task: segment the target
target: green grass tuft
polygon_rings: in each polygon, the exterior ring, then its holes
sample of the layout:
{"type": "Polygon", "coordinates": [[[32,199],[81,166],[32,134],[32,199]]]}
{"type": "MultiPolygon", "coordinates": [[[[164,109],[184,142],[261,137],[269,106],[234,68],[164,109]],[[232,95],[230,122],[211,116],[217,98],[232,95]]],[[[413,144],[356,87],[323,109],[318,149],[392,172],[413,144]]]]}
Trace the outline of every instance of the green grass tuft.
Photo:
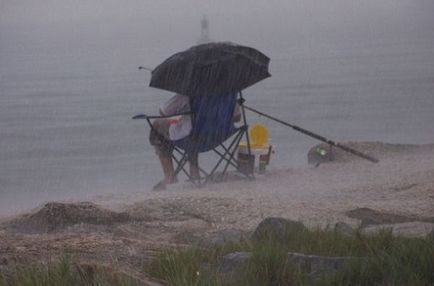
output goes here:
{"type": "Polygon", "coordinates": [[[394,237],[390,231],[384,231],[374,235],[364,235],[357,231],[352,237],[344,237],[330,229],[322,229],[311,230],[299,228],[286,232],[283,239],[274,240],[269,238],[259,241],[248,241],[205,250],[192,248],[185,250],[167,250],[155,261],[150,269],[151,274],[168,281],[169,285],[227,285],[231,286],[252,285],[309,285],[311,279],[296,266],[287,261],[287,252],[295,252],[327,256],[347,256],[364,258],[352,261],[338,273],[322,278],[319,285],[434,285],[434,243],[429,239],[394,237]],[[252,253],[251,258],[245,267],[236,271],[231,275],[216,273],[218,258],[233,251],[247,251],[252,253]]]}
{"type": "Polygon", "coordinates": [[[84,286],[94,285],[92,286],[107,285],[121,286],[132,285],[138,285],[136,281],[123,277],[112,275],[101,270],[93,271],[89,272],[73,262],[71,258],[65,256],[61,259],[44,264],[38,264],[27,266],[19,266],[7,273],[3,272],[0,272],[0,286],[13,286],[17,285],[22,286],[84,286]]]}

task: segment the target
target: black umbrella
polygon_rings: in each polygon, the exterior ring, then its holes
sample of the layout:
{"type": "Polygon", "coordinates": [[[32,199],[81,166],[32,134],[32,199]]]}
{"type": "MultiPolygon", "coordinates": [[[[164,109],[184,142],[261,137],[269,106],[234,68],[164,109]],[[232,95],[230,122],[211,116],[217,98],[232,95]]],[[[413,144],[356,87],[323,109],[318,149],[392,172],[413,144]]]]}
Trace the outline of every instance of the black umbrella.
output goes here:
{"type": "Polygon", "coordinates": [[[221,94],[240,91],[266,78],[271,76],[268,71],[269,58],[257,50],[250,47],[243,46],[227,42],[220,43],[209,43],[195,46],[184,51],[173,55],[167,59],[153,70],[150,85],[152,87],[166,90],[189,96],[197,96],[221,94]]]}

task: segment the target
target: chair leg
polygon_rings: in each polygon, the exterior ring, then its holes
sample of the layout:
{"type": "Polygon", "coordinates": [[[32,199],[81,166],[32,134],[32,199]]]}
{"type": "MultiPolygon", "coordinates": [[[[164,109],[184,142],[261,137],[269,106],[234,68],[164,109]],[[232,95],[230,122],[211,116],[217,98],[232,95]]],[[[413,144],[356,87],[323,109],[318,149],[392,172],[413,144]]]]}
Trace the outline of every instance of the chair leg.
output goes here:
{"type": "Polygon", "coordinates": [[[182,155],[181,159],[178,160],[172,153],[172,158],[174,158],[177,163],[177,166],[174,173],[176,174],[174,175],[178,175],[180,171],[183,171],[189,178],[189,173],[184,167],[186,163],[188,160],[187,155],[184,153],[180,154],[182,155]]]}
{"type": "MultiPolygon", "coordinates": [[[[199,177],[201,172],[204,176],[206,176],[210,175],[202,168],[197,163],[197,167],[199,171],[199,177]]],[[[174,150],[174,151],[181,156],[181,159],[184,155],[184,152],[179,149],[176,146],[174,150]]],[[[189,178],[190,180],[190,173],[184,168],[183,167],[180,171],[182,170],[189,178]]],[[[180,162],[179,158],[178,160],[174,154],[172,156],[176,162],[178,166],[180,162]]],[[[185,166],[185,163],[184,164],[185,166]]]]}
{"type": "Polygon", "coordinates": [[[230,156],[229,159],[228,159],[223,171],[223,175],[226,172],[229,165],[232,161],[234,157],[235,152],[237,148],[236,148],[239,144],[240,140],[241,141],[243,134],[246,131],[240,131],[241,135],[237,139],[234,146],[231,152],[231,148],[228,148],[227,154],[231,155],[230,156]]]}
{"type": "Polygon", "coordinates": [[[254,179],[254,174],[246,174],[240,171],[238,163],[235,159],[235,153],[239,144],[246,132],[246,129],[240,129],[236,134],[234,138],[227,148],[224,144],[219,145],[223,150],[223,151],[215,149],[213,151],[217,153],[220,157],[217,163],[214,167],[209,174],[199,167],[198,160],[198,154],[188,154],[182,150],[175,147],[173,152],[172,157],[177,164],[177,166],[174,172],[176,177],[182,170],[188,178],[192,183],[198,187],[202,186],[208,182],[216,179],[214,175],[219,167],[225,161],[223,169],[221,176],[223,177],[226,173],[229,166],[230,165],[234,167],[239,171],[244,174],[247,178],[254,179]],[[185,165],[188,161],[190,165],[189,171],[186,170],[185,165]],[[205,174],[204,181],[200,181],[202,180],[201,173],[205,174]],[[179,160],[175,154],[182,156],[179,160]]]}
{"type": "MultiPolygon", "coordinates": [[[[224,159],[227,163],[228,161],[227,157],[225,156],[229,153],[226,151],[220,158],[208,177],[207,176],[207,181],[213,177],[215,172],[222,162],[224,159]]],[[[240,130],[237,134],[236,136],[231,143],[227,150],[230,150],[233,148],[235,153],[236,147],[239,143],[240,139],[241,140],[244,130],[240,130]]],[[[223,171],[223,175],[224,174],[227,168],[226,166],[224,173],[223,171]]]]}
{"type": "Polygon", "coordinates": [[[244,136],[245,130],[241,130],[240,132],[240,136],[239,137],[234,139],[234,145],[232,145],[228,148],[226,148],[222,143],[221,145],[224,150],[225,150],[224,154],[222,154],[216,150],[214,150],[215,152],[221,156],[223,156],[225,161],[226,161],[226,164],[222,173],[224,174],[229,166],[230,165],[234,166],[237,170],[245,176],[250,179],[254,179],[254,175],[253,173],[247,174],[246,173],[241,171],[237,161],[234,158],[236,149],[243,136],[244,136]],[[229,158],[226,158],[227,155],[229,155],[229,158]]]}
{"type": "Polygon", "coordinates": [[[199,185],[200,183],[200,172],[198,162],[198,153],[188,154],[188,158],[190,165],[190,175],[193,181],[199,181],[199,185]]]}
{"type": "MultiPolygon", "coordinates": [[[[213,151],[219,155],[220,156],[225,156],[225,154],[229,154],[230,153],[230,149],[229,151],[222,143],[221,146],[224,151],[224,153],[222,153],[215,149],[213,151]]],[[[236,160],[233,160],[229,161],[230,164],[237,169],[239,168],[238,165],[238,164],[236,160]]]]}
{"type": "Polygon", "coordinates": [[[175,151],[180,155],[181,155],[181,159],[177,159],[175,155],[173,154],[172,153],[172,158],[177,162],[177,166],[175,170],[175,175],[178,175],[180,171],[183,171],[184,173],[188,178],[195,186],[199,187],[202,185],[200,179],[200,171],[201,171],[205,172],[201,169],[200,169],[197,162],[198,162],[198,154],[194,155],[188,154],[179,150],[175,147],[175,151]],[[190,161],[190,172],[188,172],[185,168],[185,164],[190,161]]]}

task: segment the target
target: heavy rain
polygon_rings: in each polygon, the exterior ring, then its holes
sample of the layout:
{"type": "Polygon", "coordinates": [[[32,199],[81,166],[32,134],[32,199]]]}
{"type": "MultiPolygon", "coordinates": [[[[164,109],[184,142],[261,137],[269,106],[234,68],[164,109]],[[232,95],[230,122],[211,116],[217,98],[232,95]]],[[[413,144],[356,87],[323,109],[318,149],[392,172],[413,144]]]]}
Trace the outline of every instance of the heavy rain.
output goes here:
{"type": "MultiPolygon", "coordinates": [[[[209,231],[225,229],[252,230],[264,217],[277,216],[299,220],[309,225],[328,225],[343,219],[345,211],[365,206],[372,209],[422,217],[433,217],[433,182],[430,178],[434,171],[434,2],[427,0],[306,1],[292,0],[261,1],[137,0],[117,1],[0,0],[0,219],[9,219],[24,213],[35,213],[45,206],[65,202],[85,209],[100,206],[126,214],[121,221],[148,216],[158,217],[167,224],[191,219],[186,213],[193,210],[206,219],[199,223],[192,219],[191,224],[209,231]],[[227,42],[252,48],[269,60],[247,64],[249,70],[232,67],[227,86],[233,86],[252,74],[260,75],[243,86],[232,88],[230,92],[242,91],[245,120],[250,127],[257,126],[267,134],[268,165],[258,172],[257,157],[252,170],[253,181],[236,174],[237,161],[228,164],[228,181],[196,186],[180,171],[176,183],[159,192],[151,190],[164,176],[155,148],[149,142],[150,127],[145,120],[131,120],[136,114],[159,115],[161,106],[177,92],[176,88],[160,88],[151,84],[152,71],[167,59],[196,45],[210,42],[227,42]],[[340,148],[330,149],[330,143],[341,144],[371,158],[380,159],[377,165],[342,150],[330,157],[320,159],[340,148]],[[414,196],[395,198],[386,190],[398,191],[416,188],[414,196]],[[254,70],[256,64],[261,66],[259,71],[254,70]],[[261,116],[256,110],[272,117],[261,116]],[[383,206],[381,197],[388,201],[383,206]],[[163,211],[172,208],[173,213],[163,211]]],[[[186,72],[176,74],[173,70],[164,75],[165,84],[177,82],[186,72]]],[[[199,167],[210,168],[213,154],[199,154],[199,167]]],[[[201,95],[212,84],[196,77],[196,87],[201,95]]],[[[237,147],[252,142],[241,136],[234,146],[233,160],[239,156],[237,147]]],[[[209,71],[207,78],[216,78],[221,69],[209,71]]],[[[103,208],[96,216],[110,217],[103,208]]],[[[32,228],[35,222],[27,222],[25,228],[32,228]]],[[[71,227],[84,222],[74,219],[71,227]]],[[[173,243],[167,234],[162,240],[173,243]]],[[[215,83],[221,93],[224,85],[215,83]]],[[[0,274],[2,261],[0,244],[0,274]]]]}

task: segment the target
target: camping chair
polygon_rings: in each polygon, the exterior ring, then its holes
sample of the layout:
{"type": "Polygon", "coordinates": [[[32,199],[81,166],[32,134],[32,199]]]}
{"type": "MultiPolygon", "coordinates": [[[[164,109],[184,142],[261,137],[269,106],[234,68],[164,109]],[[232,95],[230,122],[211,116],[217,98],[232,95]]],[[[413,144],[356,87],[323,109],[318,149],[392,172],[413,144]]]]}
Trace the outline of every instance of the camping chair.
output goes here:
{"type": "Polygon", "coordinates": [[[190,97],[190,106],[191,112],[166,116],[147,116],[143,114],[133,117],[135,120],[141,118],[146,119],[152,129],[156,132],[152,124],[152,119],[162,118],[166,118],[179,115],[191,114],[192,126],[192,130],[188,136],[178,140],[168,140],[160,135],[161,142],[169,145],[175,149],[171,156],[175,164],[175,177],[182,171],[197,187],[211,181],[220,181],[225,177],[228,167],[232,166],[244,176],[251,179],[254,178],[253,172],[248,172],[240,169],[238,162],[235,157],[235,153],[240,142],[243,136],[246,135],[249,153],[250,153],[250,142],[248,136],[245,112],[243,104],[244,102],[241,92],[224,95],[214,95],[190,97]],[[219,156],[217,161],[210,171],[205,170],[199,166],[200,178],[195,178],[186,170],[185,165],[188,161],[196,163],[196,159],[198,154],[202,153],[212,151],[219,156]],[[233,115],[237,102],[239,103],[242,115],[241,126],[235,127],[233,121],[233,115]]]}

